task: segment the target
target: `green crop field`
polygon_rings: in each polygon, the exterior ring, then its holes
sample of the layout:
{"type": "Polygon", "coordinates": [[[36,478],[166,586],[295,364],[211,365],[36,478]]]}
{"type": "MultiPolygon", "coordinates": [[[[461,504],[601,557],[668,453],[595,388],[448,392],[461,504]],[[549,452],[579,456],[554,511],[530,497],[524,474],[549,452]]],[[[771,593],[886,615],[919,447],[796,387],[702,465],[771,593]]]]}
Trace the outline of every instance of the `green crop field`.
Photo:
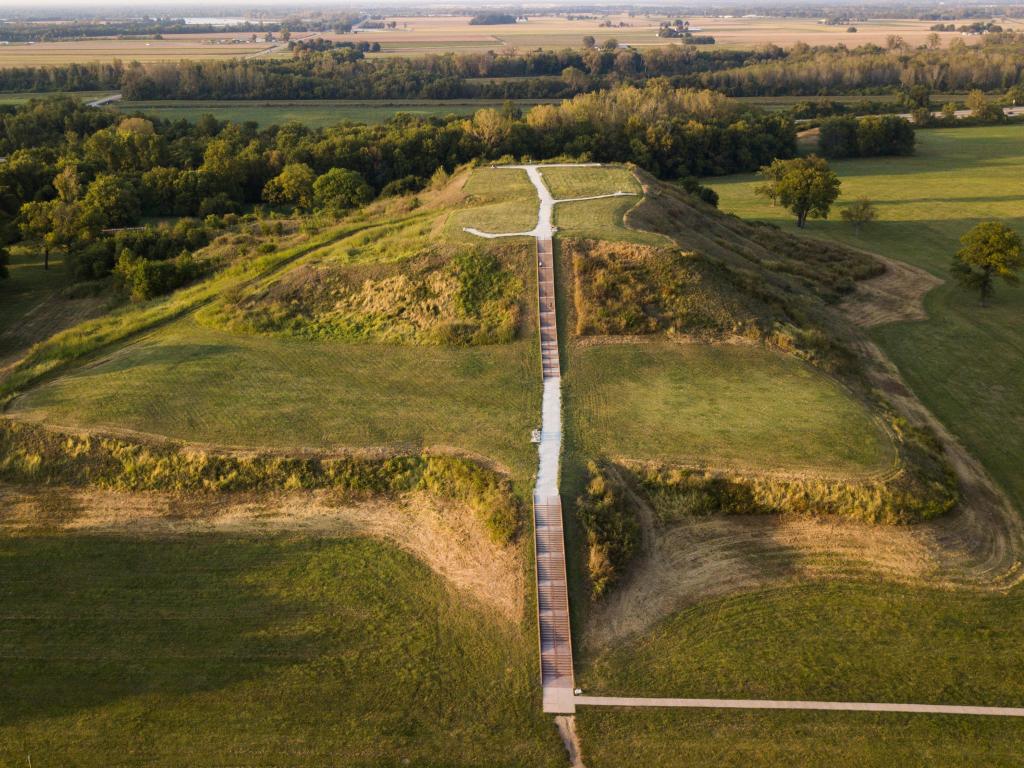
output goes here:
{"type": "MultiPolygon", "coordinates": [[[[859,236],[834,212],[828,221],[812,220],[807,235],[832,239],[915,264],[949,281],[948,267],[961,235],[980,219],[1000,219],[1024,232],[1024,126],[918,130],[918,151],[914,157],[850,160],[832,163],[844,184],[838,207],[862,195],[876,202],[880,220],[864,227],[859,236]]],[[[993,305],[981,310],[975,298],[948,282],[925,297],[929,321],[882,326],[872,333],[900,368],[913,390],[988,468],[1020,508],[1024,509],[1024,475],[1018,469],[1024,450],[1024,289],[999,285],[993,305]]],[[[796,230],[789,215],[753,194],[754,176],[738,176],[711,182],[721,197],[720,208],[746,218],[765,220],[796,230]]]]}
{"type": "Polygon", "coordinates": [[[83,429],[128,429],[195,442],[231,446],[301,450],[376,447],[412,448],[448,446],[498,459],[523,480],[533,473],[533,455],[528,438],[540,409],[537,353],[530,342],[467,348],[356,344],[236,334],[204,327],[187,317],[85,366],[30,391],[13,403],[13,415],[83,429]]]}
{"type": "Polygon", "coordinates": [[[533,636],[452,590],[420,562],[390,545],[367,539],[322,539],[292,536],[256,537],[201,534],[167,539],[38,535],[0,538],[0,737],[0,765],[164,766],[324,764],[373,765],[437,765],[441,754],[461,765],[559,766],[564,754],[550,721],[541,714],[533,636]]]}
{"type": "MultiPolygon", "coordinates": [[[[194,122],[207,113],[219,119],[237,122],[254,121],[262,128],[294,121],[312,128],[326,127],[345,121],[373,124],[381,123],[401,113],[424,117],[454,115],[468,116],[483,108],[500,108],[504,102],[481,100],[446,100],[367,101],[317,100],[299,101],[160,101],[119,102],[108,107],[127,114],[141,113],[148,116],[172,120],[184,119],[194,122]]],[[[516,103],[525,110],[539,102],[529,100],[516,103]]]]}
{"type": "Polygon", "coordinates": [[[754,712],[729,710],[631,709],[581,708],[577,714],[577,728],[584,746],[584,758],[588,768],[618,768],[625,761],[648,768],[676,768],[684,755],[687,764],[720,766],[724,768],[774,768],[781,765],[804,768],[827,766],[834,768],[889,768],[894,765],[921,768],[983,765],[992,768],[1010,768],[1019,765],[1020,724],[1016,718],[988,718],[968,716],[876,714],[849,712],[754,712]]]}
{"type": "Polygon", "coordinates": [[[117,91],[76,91],[74,92],[48,92],[42,93],[20,92],[0,92],[0,105],[21,105],[33,99],[42,98],[50,98],[56,96],[71,96],[86,102],[95,100],[112,95],[117,91]]]}
{"type": "Polygon", "coordinates": [[[568,380],[576,427],[587,453],[647,461],[678,462],[770,470],[813,470],[840,475],[885,469],[895,460],[890,442],[864,409],[836,384],[795,359],[757,347],[692,345],[657,342],[641,344],[618,344],[579,348],[574,352],[568,380]]]}

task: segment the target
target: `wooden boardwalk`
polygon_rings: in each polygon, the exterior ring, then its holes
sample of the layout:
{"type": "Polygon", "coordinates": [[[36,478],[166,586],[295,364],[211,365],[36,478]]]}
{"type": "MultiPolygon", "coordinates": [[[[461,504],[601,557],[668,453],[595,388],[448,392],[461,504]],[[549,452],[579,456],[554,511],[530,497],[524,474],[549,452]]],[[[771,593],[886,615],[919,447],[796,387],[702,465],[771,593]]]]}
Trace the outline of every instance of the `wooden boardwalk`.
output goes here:
{"type": "Polygon", "coordinates": [[[540,339],[545,405],[542,424],[539,471],[533,502],[539,642],[544,712],[574,713],[574,677],[564,541],[562,506],[557,484],[559,455],[561,446],[560,399],[560,373],[552,239],[537,238],[537,275],[540,339]]]}

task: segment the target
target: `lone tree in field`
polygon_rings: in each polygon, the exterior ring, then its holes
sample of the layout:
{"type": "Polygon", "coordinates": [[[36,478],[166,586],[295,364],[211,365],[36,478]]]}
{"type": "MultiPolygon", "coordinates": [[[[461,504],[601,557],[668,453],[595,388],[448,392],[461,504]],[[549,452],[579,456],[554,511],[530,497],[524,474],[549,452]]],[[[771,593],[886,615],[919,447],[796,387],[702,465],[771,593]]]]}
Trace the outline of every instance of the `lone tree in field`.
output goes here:
{"type": "Polygon", "coordinates": [[[776,160],[760,169],[759,174],[766,179],[766,183],[755,188],[755,192],[781,204],[796,214],[798,227],[803,228],[808,217],[827,218],[832,204],[840,194],[839,189],[841,182],[825,160],[815,155],[787,160],[776,160]]]}
{"type": "Polygon", "coordinates": [[[865,198],[859,198],[848,206],[842,209],[840,214],[843,219],[853,224],[855,233],[859,235],[862,225],[869,223],[877,218],[877,211],[871,201],[865,198]]]}
{"type": "Polygon", "coordinates": [[[986,221],[978,224],[961,237],[962,248],[955,255],[951,269],[956,280],[965,288],[979,291],[981,306],[985,305],[994,292],[995,277],[1001,277],[1006,283],[1015,284],[1019,282],[1017,272],[1024,264],[1024,254],[1020,235],[1008,226],[996,221],[986,221]]]}

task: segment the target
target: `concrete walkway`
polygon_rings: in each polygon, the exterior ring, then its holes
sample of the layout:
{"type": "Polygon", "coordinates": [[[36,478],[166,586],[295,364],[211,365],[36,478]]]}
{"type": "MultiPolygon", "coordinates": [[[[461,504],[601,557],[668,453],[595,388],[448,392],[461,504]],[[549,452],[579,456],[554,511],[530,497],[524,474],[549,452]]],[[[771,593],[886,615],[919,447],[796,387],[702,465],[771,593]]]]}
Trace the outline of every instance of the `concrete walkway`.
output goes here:
{"type": "Polygon", "coordinates": [[[620,697],[588,696],[583,695],[573,697],[576,705],[626,707],[709,708],[783,710],[850,711],[998,716],[1009,717],[1024,717],[1024,708],[893,703],[843,702],[784,700],[703,699],[620,697]]]}
{"type": "Polygon", "coordinates": [[[506,233],[489,233],[468,226],[464,231],[483,238],[532,237],[536,242],[538,307],[543,389],[541,435],[538,453],[538,468],[533,500],[539,642],[544,711],[559,714],[575,713],[572,649],[565,557],[562,507],[559,492],[559,472],[562,435],[560,373],[553,249],[553,213],[555,204],[635,194],[621,191],[609,194],[559,200],[554,198],[544,182],[541,169],[549,167],[586,167],[600,164],[553,164],[544,166],[532,165],[504,166],[500,168],[524,170],[537,191],[539,205],[536,225],[529,231],[506,233]]]}

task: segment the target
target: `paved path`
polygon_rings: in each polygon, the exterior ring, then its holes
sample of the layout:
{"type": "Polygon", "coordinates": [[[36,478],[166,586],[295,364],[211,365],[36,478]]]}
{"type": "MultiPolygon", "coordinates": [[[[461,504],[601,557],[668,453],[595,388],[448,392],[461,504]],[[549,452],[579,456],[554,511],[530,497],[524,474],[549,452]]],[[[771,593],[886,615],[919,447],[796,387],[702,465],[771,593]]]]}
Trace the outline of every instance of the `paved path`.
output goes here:
{"type": "Polygon", "coordinates": [[[784,700],[706,699],[650,698],[586,696],[574,696],[574,704],[597,706],[691,708],[718,708],[743,709],[850,711],[1000,716],[1009,717],[1024,717],[1024,708],[894,703],[844,702],[784,700]]]}
{"type": "Polygon", "coordinates": [[[572,648],[565,558],[562,508],[558,485],[562,434],[560,374],[553,250],[553,210],[557,203],[613,197],[636,193],[622,192],[556,201],[543,181],[541,167],[585,167],[599,164],[553,164],[548,166],[526,165],[501,167],[525,171],[536,189],[539,200],[538,220],[533,230],[511,233],[489,233],[473,228],[464,228],[468,233],[485,238],[528,236],[536,239],[538,302],[543,387],[542,426],[538,457],[538,469],[533,499],[539,641],[544,712],[567,714],[575,712],[572,648]]]}
{"type": "Polygon", "coordinates": [[[122,100],[122,94],[116,93],[86,103],[86,106],[93,107],[100,107],[110,103],[122,100]]]}

